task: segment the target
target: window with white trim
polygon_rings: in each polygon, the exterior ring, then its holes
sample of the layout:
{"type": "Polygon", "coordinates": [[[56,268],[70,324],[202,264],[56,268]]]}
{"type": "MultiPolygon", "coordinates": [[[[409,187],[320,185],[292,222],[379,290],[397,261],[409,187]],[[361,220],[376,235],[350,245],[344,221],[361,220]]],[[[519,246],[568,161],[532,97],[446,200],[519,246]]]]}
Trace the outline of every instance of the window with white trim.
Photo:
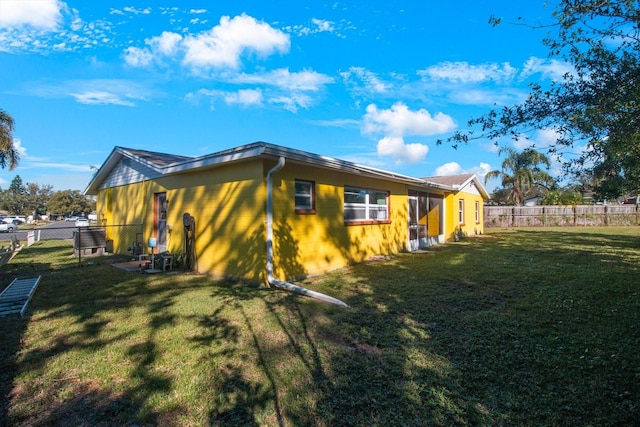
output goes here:
{"type": "Polygon", "coordinates": [[[476,201],[475,204],[475,219],[476,223],[479,223],[480,221],[480,205],[479,201],[476,201]]]}
{"type": "Polygon", "coordinates": [[[295,191],[294,189],[295,209],[296,213],[315,213],[315,182],[311,181],[295,180],[295,191]]]}
{"type": "Polygon", "coordinates": [[[385,191],[352,187],[344,187],[344,219],[346,223],[369,222],[389,222],[389,193],[385,191]]]}
{"type": "Polygon", "coordinates": [[[460,225],[464,225],[464,201],[463,199],[459,199],[459,223],[460,225]]]}

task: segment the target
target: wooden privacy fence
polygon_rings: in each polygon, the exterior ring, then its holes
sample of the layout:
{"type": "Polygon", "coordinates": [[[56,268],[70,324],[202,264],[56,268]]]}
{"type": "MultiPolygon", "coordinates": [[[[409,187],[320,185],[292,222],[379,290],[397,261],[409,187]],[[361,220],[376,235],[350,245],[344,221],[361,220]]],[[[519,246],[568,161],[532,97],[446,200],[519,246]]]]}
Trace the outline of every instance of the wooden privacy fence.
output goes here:
{"type": "Polygon", "coordinates": [[[574,206],[484,206],[484,226],[488,228],[493,227],[516,227],[539,226],[602,226],[613,225],[617,226],[640,225],[640,208],[635,205],[576,205],[574,206]]]}

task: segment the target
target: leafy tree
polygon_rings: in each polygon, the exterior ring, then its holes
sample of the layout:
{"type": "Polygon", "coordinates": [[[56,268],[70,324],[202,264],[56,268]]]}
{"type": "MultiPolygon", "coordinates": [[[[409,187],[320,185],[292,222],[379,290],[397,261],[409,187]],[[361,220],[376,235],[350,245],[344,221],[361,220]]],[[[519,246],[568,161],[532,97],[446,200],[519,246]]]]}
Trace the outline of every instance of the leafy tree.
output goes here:
{"type": "Polygon", "coordinates": [[[27,215],[34,215],[46,213],[46,206],[52,193],[52,186],[46,185],[41,187],[37,184],[33,183],[24,184],[21,178],[18,174],[12,181],[7,190],[0,190],[0,209],[6,210],[14,214],[27,215]]]}
{"type": "Polygon", "coordinates": [[[18,165],[19,159],[18,153],[13,143],[13,138],[14,122],[12,117],[2,109],[0,109],[0,167],[4,169],[8,166],[11,171],[18,165]]]}
{"type": "Polygon", "coordinates": [[[41,214],[45,214],[47,211],[47,205],[50,198],[53,193],[53,187],[49,185],[40,186],[34,183],[27,183],[26,188],[26,207],[27,211],[35,216],[41,214]]]}
{"type": "Polygon", "coordinates": [[[582,194],[578,191],[572,188],[561,188],[559,189],[553,189],[547,192],[544,196],[540,203],[540,204],[545,205],[575,205],[583,203],[583,199],[582,194]]]}
{"type": "Polygon", "coordinates": [[[53,193],[47,204],[47,209],[49,213],[58,214],[68,214],[73,215],[85,212],[90,212],[95,209],[95,202],[92,200],[86,197],[78,190],[64,190],[53,193]]]}
{"type": "Polygon", "coordinates": [[[2,199],[0,203],[1,208],[8,211],[13,214],[26,214],[26,193],[27,191],[20,176],[16,175],[13,180],[12,180],[8,189],[2,192],[2,199]]]}
{"type": "Polygon", "coordinates": [[[492,205],[513,205],[513,200],[511,197],[511,190],[507,188],[501,188],[496,189],[491,193],[490,198],[487,204],[492,205]]]}
{"type": "MultiPolygon", "coordinates": [[[[582,150],[574,158],[566,159],[565,167],[568,172],[578,175],[586,173],[597,179],[596,191],[601,196],[610,198],[629,192],[637,194],[640,187],[640,3],[636,0],[559,0],[553,14],[555,21],[546,27],[557,32],[542,41],[549,49],[549,57],[565,60],[575,69],[546,88],[536,83],[530,86],[531,91],[524,103],[493,110],[482,116],[469,120],[469,129],[459,131],[447,140],[455,146],[473,139],[486,138],[497,141],[504,137],[520,138],[538,129],[553,129],[559,135],[547,154],[558,154],[578,148],[582,150]]],[[[500,18],[491,17],[490,24],[500,25],[500,18]]],[[[543,26],[529,26],[536,29],[543,26]]]]}
{"type": "Polygon", "coordinates": [[[541,165],[548,167],[550,166],[550,161],[547,156],[533,149],[526,149],[520,153],[510,148],[506,147],[500,150],[500,154],[506,153],[506,156],[502,163],[501,170],[493,170],[487,173],[485,177],[485,182],[494,178],[500,178],[502,187],[509,190],[508,201],[511,201],[517,205],[521,205],[527,195],[531,195],[531,192],[541,187],[548,188],[554,185],[554,179],[545,171],[541,169],[541,165]]]}

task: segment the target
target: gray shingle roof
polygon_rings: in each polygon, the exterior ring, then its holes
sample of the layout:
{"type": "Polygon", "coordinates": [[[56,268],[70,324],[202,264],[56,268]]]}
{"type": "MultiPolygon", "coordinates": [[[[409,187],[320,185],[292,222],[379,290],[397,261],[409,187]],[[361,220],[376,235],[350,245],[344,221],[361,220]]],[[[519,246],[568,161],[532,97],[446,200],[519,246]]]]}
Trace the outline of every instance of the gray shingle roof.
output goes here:
{"type": "Polygon", "coordinates": [[[469,174],[465,174],[446,176],[442,176],[426,177],[422,178],[423,180],[448,186],[462,185],[475,175],[471,173],[467,173],[469,174]]]}

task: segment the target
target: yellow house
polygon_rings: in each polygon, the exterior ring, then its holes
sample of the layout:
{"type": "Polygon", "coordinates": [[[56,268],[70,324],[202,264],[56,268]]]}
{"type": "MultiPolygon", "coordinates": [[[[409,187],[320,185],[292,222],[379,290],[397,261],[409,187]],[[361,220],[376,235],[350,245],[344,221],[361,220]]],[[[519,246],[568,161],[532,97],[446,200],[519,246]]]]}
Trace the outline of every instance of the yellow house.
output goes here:
{"type": "Polygon", "coordinates": [[[262,142],[258,142],[199,157],[187,157],[119,147],[115,147],[88,185],[85,194],[97,196],[97,212],[115,252],[126,254],[132,244],[130,237],[122,238],[109,227],[126,224],[142,224],[141,240],[146,247],[151,242],[156,253],[167,252],[177,255],[192,269],[219,277],[241,278],[256,282],[293,279],[322,273],[378,255],[417,250],[453,238],[457,227],[464,226],[464,232],[482,233],[482,207],[474,213],[474,203],[487,195],[477,179],[466,182],[461,188],[429,178],[420,179],[307,152],[262,142]],[[464,200],[463,222],[457,221],[456,199],[464,200]]]}
{"type": "Polygon", "coordinates": [[[445,231],[447,230],[447,240],[460,238],[461,236],[478,235],[484,233],[483,220],[483,208],[484,200],[488,198],[488,194],[482,183],[475,174],[462,174],[460,175],[428,177],[422,179],[430,183],[442,185],[451,188],[451,192],[447,193],[445,200],[445,207],[447,211],[452,213],[446,217],[445,231]]]}

